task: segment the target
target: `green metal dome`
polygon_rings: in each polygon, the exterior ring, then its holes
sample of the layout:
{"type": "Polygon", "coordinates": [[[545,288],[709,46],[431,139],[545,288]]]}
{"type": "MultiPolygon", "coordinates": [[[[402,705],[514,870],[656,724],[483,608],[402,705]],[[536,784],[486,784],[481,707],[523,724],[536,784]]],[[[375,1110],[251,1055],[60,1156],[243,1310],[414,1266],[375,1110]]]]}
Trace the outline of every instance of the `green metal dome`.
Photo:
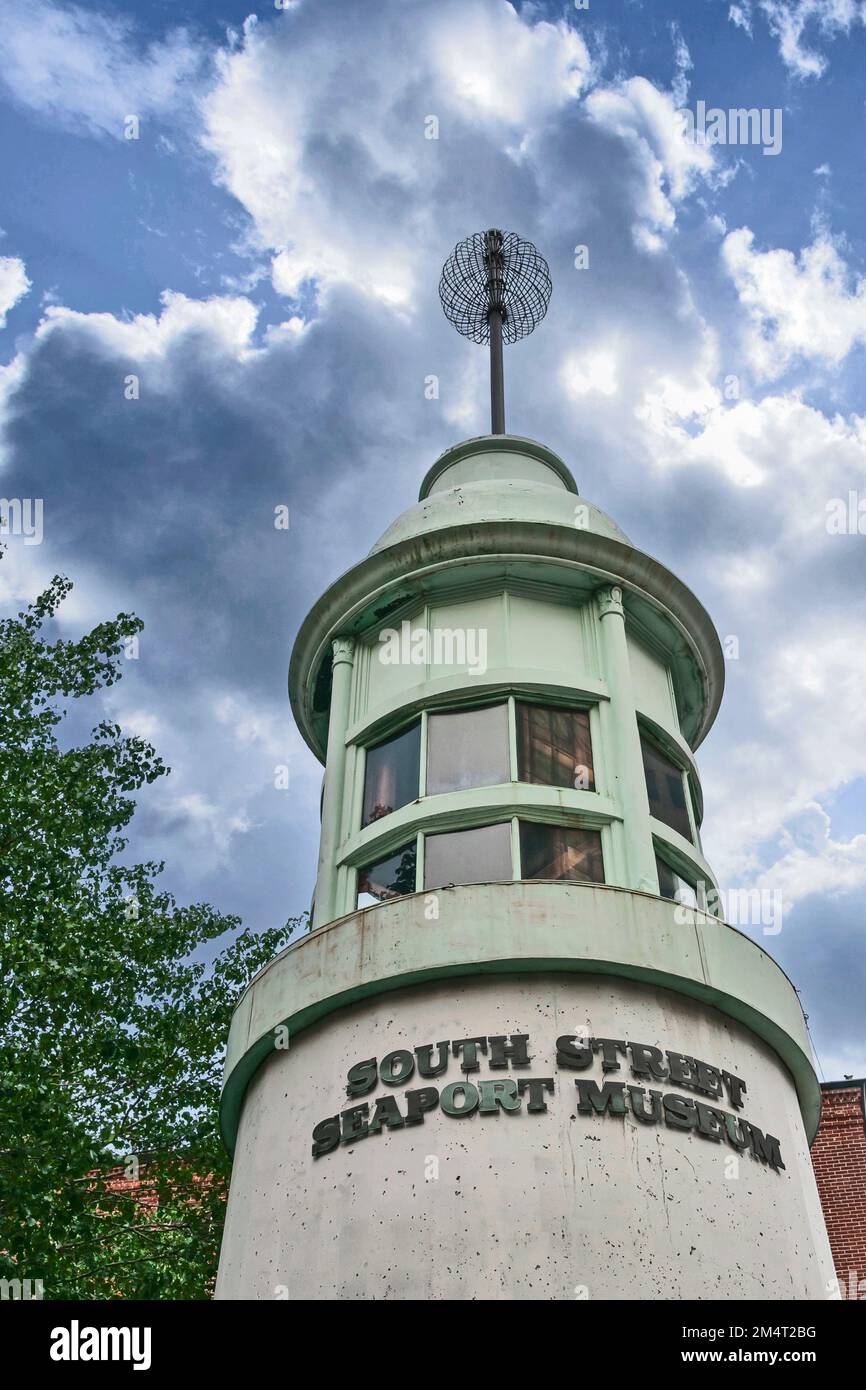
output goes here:
{"type": "Polygon", "coordinates": [[[554,452],[538,442],[515,436],[483,436],[458,444],[444,452],[429,470],[421,486],[419,502],[401,514],[373,546],[371,554],[424,534],[453,526],[501,522],[528,522],[591,532],[629,545],[629,538],[606,513],[579,495],[569,468],[554,452]]]}

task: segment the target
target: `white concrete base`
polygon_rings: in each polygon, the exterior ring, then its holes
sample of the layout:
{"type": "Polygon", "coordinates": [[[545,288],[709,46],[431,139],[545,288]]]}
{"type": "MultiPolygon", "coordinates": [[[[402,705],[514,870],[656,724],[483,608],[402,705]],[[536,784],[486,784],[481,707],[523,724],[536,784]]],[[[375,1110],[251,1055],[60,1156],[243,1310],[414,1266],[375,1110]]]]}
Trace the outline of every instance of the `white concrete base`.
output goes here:
{"type": "MultiPolygon", "coordinates": [[[[216,1294],[220,1299],[768,1299],[826,1299],[835,1277],[797,1098],[789,1073],[768,1045],[716,1010],[666,989],[603,976],[547,974],[459,979],[385,994],[338,1012],[300,1034],[287,1051],[275,1051],[250,1082],[242,1112],[216,1294]],[[311,1133],[319,1120],[389,1093],[404,1112],[406,1090],[463,1080],[459,1059],[452,1057],[445,1075],[348,1098],[345,1089],[347,1068],[360,1060],[439,1041],[528,1032],[531,1070],[490,1071],[487,1060],[468,1080],[551,1075],[556,1083],[545,1114],[501,1113],[454,1118],[433,1109],[422,1124],[368,1136],[313,1159],[311,1133]],[[742,1115],[780,1141],[784,1172],[693,1133],[623,1117],[577,1114],[576,1076],[640,1084],[627,1067],[603,1076],[600,1059],[585,1073],[555,1066],[555,1039],[583,1028],[596,1037],[624,1039],[678,1051],[734,1073],[747,1083],[742,1115]]],[[[649,1084],[696,1099],[694,1092],[665,1081],[649,1084]]]]}

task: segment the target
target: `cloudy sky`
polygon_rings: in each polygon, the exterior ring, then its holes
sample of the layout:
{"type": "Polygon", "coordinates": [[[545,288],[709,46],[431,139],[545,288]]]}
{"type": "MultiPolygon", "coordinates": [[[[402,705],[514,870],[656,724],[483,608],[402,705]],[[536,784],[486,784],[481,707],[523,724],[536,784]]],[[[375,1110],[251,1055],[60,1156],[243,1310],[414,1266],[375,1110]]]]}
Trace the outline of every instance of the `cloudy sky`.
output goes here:
{"type": "Polygon", "coordinates": [[[41,545],[13,535],[0,569],[1,604],[13,611],[59,569],[76,583],[60,625],[68,635],[124,609],[146,620],[139,653],[104,703],[121,724],[152,739],[174,772],[140,798],[134,851],[166,860],[165,883],[183,900],[205,898],[261,927],[307,906],[315,872],[319,769],[294,730],[285,693],[290,642],[309,605],[416,497],[420,478],[443,447],[486,429],[485,355],[455,335],[437,306],[438,269],[455,241],[491,224],[533,239],[549,259],[556,289],[543,329],[507,353],[509,428],[547,442],[570,462],[581,490],[698,592],[732,651],[723,711],[699,756],[706,798],[705,847],[724,887],[760,887],[784,894],[783,931],[763,941],[799,984],[825,1077],[866,1074],[866,395],[866,165],[866,4],[859,0],[626,0],[511,4],[501,0],[279,0],[252,13],[236,0],[146,0],[135,5],[4,0],[0,47],[3,171],[0,192],[0,492],[45,501],[41,545]],[[695,142],[682,111],[764,109],[763,143],[695,142]],[[439,400],[424,398],[427,375],[440,377],[439,400]],[[275,507],[289,507],[289,530],[274,528],[275,507]],[[589,268],[575,268],[575,247],[588,247],[589,268]]]}

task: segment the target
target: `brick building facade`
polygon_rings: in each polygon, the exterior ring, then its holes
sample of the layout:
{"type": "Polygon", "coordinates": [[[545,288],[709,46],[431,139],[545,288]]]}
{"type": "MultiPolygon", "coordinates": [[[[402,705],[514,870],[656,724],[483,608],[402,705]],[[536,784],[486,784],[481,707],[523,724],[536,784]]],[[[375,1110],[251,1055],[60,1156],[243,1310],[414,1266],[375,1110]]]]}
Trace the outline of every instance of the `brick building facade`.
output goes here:
{"type": "Polygon", "coordinates": [[[866,1299],[866,1078],[828,1082],[822,1085],[822,1118],[812,1149],[812,1157],[842,1298],[866,1299]]]}

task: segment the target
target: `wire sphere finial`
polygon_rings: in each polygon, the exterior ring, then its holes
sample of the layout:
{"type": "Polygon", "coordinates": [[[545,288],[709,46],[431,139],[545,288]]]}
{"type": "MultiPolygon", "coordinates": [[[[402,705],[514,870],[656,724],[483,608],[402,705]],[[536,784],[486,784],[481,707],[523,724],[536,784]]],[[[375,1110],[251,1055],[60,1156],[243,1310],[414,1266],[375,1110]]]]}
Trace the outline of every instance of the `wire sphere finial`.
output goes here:
{"type": "Polygon", "coordinates": [[[546,314],[552,290],[548,264],[533,245],[514,234],[492,229],[469,237],[457,245],[443,267],[439,287],[440,298],[445,315],[461,334],[480,344],[489,342],[491,334],[491,312],[497,312],[501,318],[502,341],[510,344],[530,334],[546,314]]]}

